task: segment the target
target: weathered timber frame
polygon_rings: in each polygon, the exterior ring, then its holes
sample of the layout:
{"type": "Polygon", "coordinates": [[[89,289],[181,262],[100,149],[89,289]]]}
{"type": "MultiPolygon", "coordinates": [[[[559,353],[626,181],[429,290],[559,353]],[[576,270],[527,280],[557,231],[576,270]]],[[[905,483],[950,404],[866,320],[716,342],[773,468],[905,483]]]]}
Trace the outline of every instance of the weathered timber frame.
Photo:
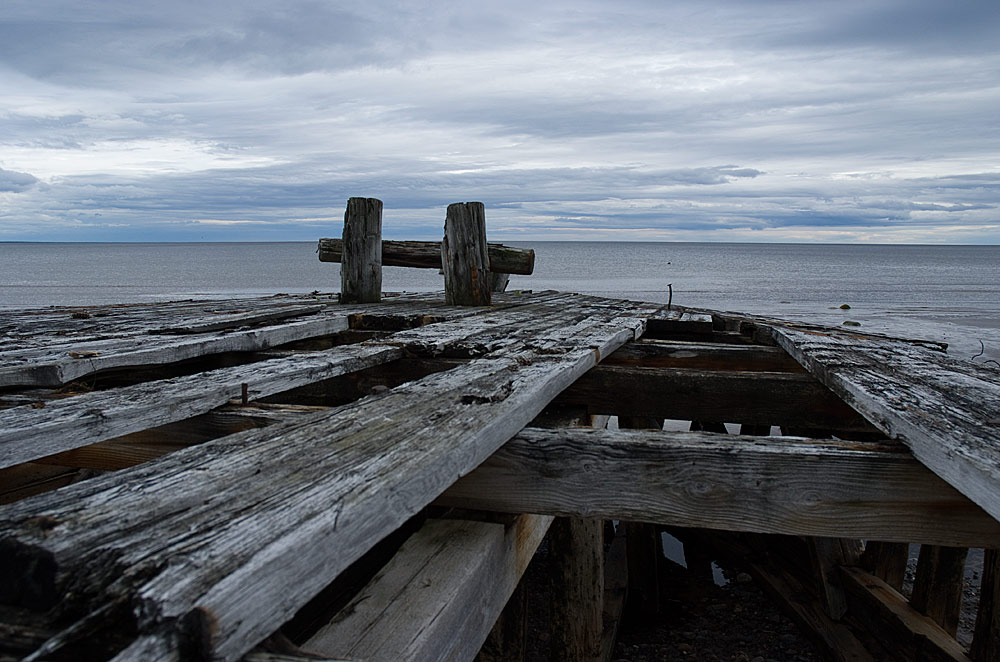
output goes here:
{"type": "MultiPolygon", "coordinates": [[[[558,570],[552,640],[576,659],[612,660],[617,622],[627,597],[653,615],[659,599],[648,587],[657,561],[649,553],[665,526],[688,546],[738,553],[756,577],[825,645],[832,659],[882,659],[888,649],[919,659],[991,661],[998,650],[1000,459],[1000,377],[982,366],[953,361],[937,346],[757,318],[551,292],[491,293],[490,305],[451,305],[439,294],[405,295],[348,303],[326,293],[261,299],[13,312],[0,345],[0,501],[0,654],[41,657],[74,649],[95,660],[216,660],[397,659],[517,659],[526,567],[547,532],[558,570]],[[955,639],[956,571],[969,547],[987,549],[976,636],[967,650],[955,639]],[[923,545],[913,600],[900,595],[900,560],[910,542],[923,545]],[[886,650],[868,651],[872,633],[886,650]],[[627,523],[608,533],[607,520],[627,523]]],[[[478,261],[467,261],[478,283],[496,265],[491,248],[477,238],[478,261]]],[[[358,198],[362,216],[375,214],[372,201],[358,198]]],[[[454,216],[480,214],[477,206],[460,206],[454,216]]]]}

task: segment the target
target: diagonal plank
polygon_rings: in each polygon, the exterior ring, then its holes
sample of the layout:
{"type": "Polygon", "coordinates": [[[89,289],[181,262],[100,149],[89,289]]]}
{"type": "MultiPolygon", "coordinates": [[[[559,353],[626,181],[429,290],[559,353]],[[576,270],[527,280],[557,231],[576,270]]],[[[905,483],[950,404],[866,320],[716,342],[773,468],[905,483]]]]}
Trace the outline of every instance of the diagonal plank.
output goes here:
{"type": "Polygon", "coordinates": [[[220,660],[235,660],[279,626],[349,564],[479,464],[530,421],[560,392],[603,357],[644,330],[641,318],[610,318],[611,310],[599,325],[535,351],[510,349],[501,356],[485,358],[401,386],[389,393],[292,423],[232,435],[147,463],[0,509],[0,581],[7,601],[45,609],[58,602],[66,609],[117,599],[130,600],[136,610],[140,636],[166,632],[220,660]]]}
{"type": "Polygon", "coordinates": [[[869,337],[858,337],[838,331],[807,331],[775,325],[771,332],[775,340],[823,383],[890,437],[898,438],[909,447],[917,459],[994,517],[1000,520],[1000,371],[967,361],[961,361],[919,344],[909,344],[869,337]]]}
{"type": "Polygon", "coordinates": [[[896,445],[728,435],[691,432],[525,428],[477,469],[447,490],[438,505],[518,513],[522,512],[647,522],[684,527],[827,537],[846,537],[960,546],[991,547],[1000,545],[1000,524],[896,445]]]}

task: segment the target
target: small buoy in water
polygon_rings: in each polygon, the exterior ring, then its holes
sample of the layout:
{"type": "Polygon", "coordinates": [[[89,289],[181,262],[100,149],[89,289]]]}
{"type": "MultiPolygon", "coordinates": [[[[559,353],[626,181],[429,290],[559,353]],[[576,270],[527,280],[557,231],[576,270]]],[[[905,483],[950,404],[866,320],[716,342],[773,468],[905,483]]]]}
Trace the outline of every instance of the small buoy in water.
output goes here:
{"type": "Polygon", "coordinates": [[[851,309],[851,307],[850,305],[845,303],[840,306],[840,309],[847,310],[851,309]]]}
{"type": "Polygon", "coordinates": [[[846,320],[843,323],[843,325],[848,326],[856,327],[860,327],[861,323],[856,321],[846,320]]]}

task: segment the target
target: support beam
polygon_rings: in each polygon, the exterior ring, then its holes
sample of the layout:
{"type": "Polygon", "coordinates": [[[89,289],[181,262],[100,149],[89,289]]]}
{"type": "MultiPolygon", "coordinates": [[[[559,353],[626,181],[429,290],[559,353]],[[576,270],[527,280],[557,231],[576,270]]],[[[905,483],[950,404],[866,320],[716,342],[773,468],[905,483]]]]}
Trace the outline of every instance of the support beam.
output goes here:
{"type": "Polygon", "coordinates": [[[843,537],[986,547],[1000,546],[1000,524],[906,454],[886,445],[797,439],[725,436],[702,433],[643,431],[616,431],[577,429],[545,430],[525,429],[468,476],[448,489],[440,503],[478,509],[652,522],[687,527],[814,536],[843,537]]]}
{"type": "Polygon", "coordinates": [[[600,519],[556,518],[550,532],[551,550],[555,565],[551,598],[551,660],[570,662],[598,662],[601,652],[603,624],[604,574],[603,525],[600,519]]]}
{"type": "MultiPolygon", "coordinates": [[[[398,241],[382,240],[382,266],[441,269],[441,242],[409,241],[398,241]]],[[[497,243],[487,243],[487,252],[489,259],[489,268],[491,272],[503,274],[529,275],[533,273],[535,255],[532,249],[516,248],[497,243]]],[[[343,252],[343,243],[341,239],[325,238],[319,240],[318,252],[320,262],[341,262],[343,252]]]]}
{"type": "Polygon", "coordinates": [[[492,290],[486,241],[485,208],[482,202],[453,203],[448,206],[445,224],[445,235],[441,245],[442,267],[445,279],[445,298],[448,305],[490,306],[492,290]]]}
{"type": "Polygon", "coordinates": [[[351,197],[348,201],[344,219],[343,240],[344,248],[341,267],[341,303],[378,303],[381,299],[382,269],[382,243],[381,239],[382,201],[374,198],[351,197]]]}
{"type": "Polygon", "coordinates": [[[552,517],[523,515],[509,525],[455,520],[430,520],[406,543],[387,565],[335,618],[301,646],[305,650],[322,656],[375,661],[463,659],[471,660],[484,642],[498,616],[516,587],[528,563],[552,522],[552,517]]]}
{"type": "Polygon", "coordinates": [[[814,378],[807,374],[759,372],[714,372],[684,369],[648,368],[602,365],[592,370],[558,398],[559,403],[588,405],[590,412],[634,416],[651,416],[657,418],[789,426],[799,428],[824,428],[869,435],[882,435],[875,428],[814,378]]]}
{"type": "Polygon", "coordinates": [[[915,579],[910,604],[914,609],[935,621],[946,632],[953,638],[957,631],[962,599],[965,563],[968,552],[967,548],[930,545],[921,545],[915,579]]]}
{"type": "Polygon", "coordinates": [[[1000,550],[987,548],[984,552],[984,559],[977,617],[970,655],[975,662],[989,662],[1000,659],[1000,550]]]}
{"type": "Polygon", "coordinates": [[[650,368],[681,368],[704,371],[805,372],[803,368],[781,348],[755,345],[739,345],[716,343],[699,343],[649,339],[644,339],[623,346],[604,361],[602,365],[630,366],[650,368]]]}
{"type": "Polygon", "coordinates": [[[902,591],[909,554],[909,544],[901,542],[891,543],[879,541],[868,541],[860,560],[860,565],[870,572],[884,581],[895,590],[902,591]]]}
{"type": "Polygon", "coordinates": [[[851,614],[873,632],[880,633],[880,642],[905,660],[922,660],[937,662],[970,662],[962,647],[930,618],[919,613],[908,604],[905,598],[880,579],[858,567],[841,567],[841,573],[843,577],[851,614]]]}

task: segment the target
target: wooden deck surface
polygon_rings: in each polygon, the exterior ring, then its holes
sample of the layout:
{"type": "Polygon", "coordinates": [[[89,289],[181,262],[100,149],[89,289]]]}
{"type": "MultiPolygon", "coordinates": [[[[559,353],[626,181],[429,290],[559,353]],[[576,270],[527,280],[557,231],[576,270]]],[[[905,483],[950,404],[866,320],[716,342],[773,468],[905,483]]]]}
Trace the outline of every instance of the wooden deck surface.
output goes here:
{"type": "MultiPolygon", "coordinates": [[[[0,508],[0,603],[58,629],[99,611],[110,619],[125,609],[135,628],[118,659],[170,659],[193,647],[215,659],[238,660],[285,623],[373,546],[435,502],[489,510],[626,519],[719,529],[853,537],[987,547],[1000,547],[1000,373],[952,358],[930,345],[733,316],[555,292],[495,294],[490,308],[444,306],[441,294],[394,295],[377,304],[340,305],[332,295],[280,295],[264,298],[0,312],[0,498],[11,503],[0,508]],[[532,430],[531,421],[548,407],[584,407],[592,414],[672,418],[831,434],[831,441],[648,431],[532,430]],[[47,481],[74,482],[52,491],[47,481]]],[[[512,589],[524,565],[499,529],[484,527],[493,542],[470,542],[494,551],[512,589]]],[[[367,649],[339,641],[336,654],[367,649]]],[[[468,642],[435,645],[479,649],[468,642]]]]}

